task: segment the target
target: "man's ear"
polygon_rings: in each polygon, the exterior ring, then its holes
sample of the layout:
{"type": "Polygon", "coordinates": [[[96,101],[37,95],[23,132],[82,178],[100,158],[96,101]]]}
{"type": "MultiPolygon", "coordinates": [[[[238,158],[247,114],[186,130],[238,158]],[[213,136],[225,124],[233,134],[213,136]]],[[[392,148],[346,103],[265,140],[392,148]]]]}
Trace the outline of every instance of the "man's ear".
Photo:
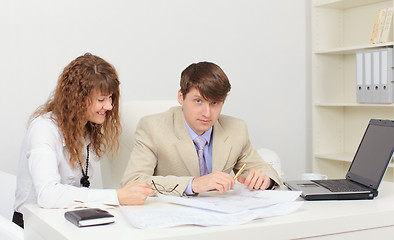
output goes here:
{"type": "Polygon", "coordinates": [[[182,90],[178,90],[178,101],[180,105],[183,105],[183,95],[181,91],[182,90]]]}

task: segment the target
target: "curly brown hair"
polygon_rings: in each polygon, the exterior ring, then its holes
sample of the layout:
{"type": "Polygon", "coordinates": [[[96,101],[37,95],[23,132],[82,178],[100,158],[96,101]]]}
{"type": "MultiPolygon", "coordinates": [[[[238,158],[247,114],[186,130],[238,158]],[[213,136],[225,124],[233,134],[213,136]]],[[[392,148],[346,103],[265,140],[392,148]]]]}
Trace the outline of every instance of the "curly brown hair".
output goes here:
{"type": "Polygon", "coordinates": [[[67,65],[59,77],[56,89],[52,94],[46,103],[40,106],[30,118],[33,119],[44,114],[51,112],[53,121],[57,122],[65,140],[66,148],[69,153],[72,167],[76,167],[83,151],[83,139],[88,136],[91,142],[90,146],[99,158],[108,151],[114,155],[119,147],[119,136],[121,129],[119,118],[119,99],[120,97],[119,82],[116,70],[113,66],[101,58],[86,52],[86,54],[77,58],[67,65]],[[93,90],[98,90],[104,95],[108,95],[112,94],[112,102],[113,108],[105,116],[105,120],[103,124],[98,124],[88,121],[86,124],[86,117],[87,105],[90,101],[86,101],[90,96],[93,90]]]}

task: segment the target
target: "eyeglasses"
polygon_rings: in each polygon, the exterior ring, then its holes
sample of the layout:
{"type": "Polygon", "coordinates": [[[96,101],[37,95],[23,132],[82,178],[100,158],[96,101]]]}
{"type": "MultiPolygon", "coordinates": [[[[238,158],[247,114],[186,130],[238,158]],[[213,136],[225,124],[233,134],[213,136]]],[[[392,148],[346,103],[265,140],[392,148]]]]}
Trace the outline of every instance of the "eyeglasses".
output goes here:
{"type": "Polygon", "coordinates": [[[161,184],[155,183],[152,179],[152,184],[155,190],[159,193],[165,195],[179,196],[182,197],[182,193],[181,195],[177,190],[175,190],[178,186],[180,184],[176,184],[172,189],[167,189],[163,186],[161,184]]]}

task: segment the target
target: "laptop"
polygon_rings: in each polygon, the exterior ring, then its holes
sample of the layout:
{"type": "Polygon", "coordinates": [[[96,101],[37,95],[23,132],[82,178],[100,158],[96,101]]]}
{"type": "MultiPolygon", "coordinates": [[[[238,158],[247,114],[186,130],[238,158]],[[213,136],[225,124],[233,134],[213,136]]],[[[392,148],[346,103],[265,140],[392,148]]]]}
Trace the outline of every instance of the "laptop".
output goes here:
{"type": "Polygon", "coordinates": [[[394,146],[394,121],[389,120],[371,119],[356,152],[345,179],[311,180],[288,181],[284,183],[290,190],[302,191],[301,196],[307,200],[343,200],[366,199],[372,199],[378,195],[378,188],[388,167],[393,154],[394,146]]]}

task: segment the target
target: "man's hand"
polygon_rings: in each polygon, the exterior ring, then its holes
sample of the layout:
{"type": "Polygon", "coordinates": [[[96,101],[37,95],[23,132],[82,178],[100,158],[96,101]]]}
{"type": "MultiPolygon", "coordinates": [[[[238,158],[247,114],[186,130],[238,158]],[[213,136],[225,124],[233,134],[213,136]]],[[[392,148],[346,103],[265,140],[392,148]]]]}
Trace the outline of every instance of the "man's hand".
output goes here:
{"type": "Polygon", "coordinates": [[[151,186],[145,183],[132,183],[126,185],[122,188],[117,190],[118,202],[119,200],[120,205],[142,205],[150,194],[153,194],[154,192],[151,187],[151,186]]]}
{"type": "Polygon", "coordinates": [[[198,193],[205,192],[211,190],[216,190],[220,193],[223,193],[233,188],[235,182],[233,178],[230,174],[222,172],[217,171],[200,177],[194,178],[192,182],[192,190],[194,193],[198,193]]]}
{"type": "Polygon", "coordinates": [[[270,184],[270,178],[266,175],[261,170],[252,168],[254,169],[250,169],[246,178],[242,177],[238,177],[238,181],[248,187],[249,190],[254,190],[252,189],[260,190],[264,190],[268,188],[270,184]]]}

